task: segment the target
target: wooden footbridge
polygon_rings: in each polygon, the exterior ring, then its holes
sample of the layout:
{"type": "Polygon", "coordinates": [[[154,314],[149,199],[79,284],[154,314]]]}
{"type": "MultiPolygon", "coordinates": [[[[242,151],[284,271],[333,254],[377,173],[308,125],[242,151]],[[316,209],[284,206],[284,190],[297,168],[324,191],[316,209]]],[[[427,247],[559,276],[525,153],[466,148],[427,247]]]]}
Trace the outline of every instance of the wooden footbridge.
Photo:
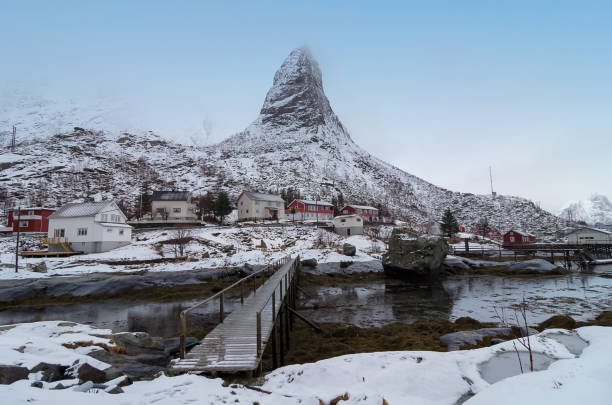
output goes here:
{"type": "Polygon", "coordinates": [[[180,358],[171,365],[170,372],[203,372],[216,373],[257,372],[261,367],[262,355],[269,341],[272,345],[273,366],[277,367],[277,346],[280,346],[280,362],[283,366],[285,348],[289,348],[289,328],[293,322],[297,291],[297,281],[300,259],[288,256],[272,265],[272,269],[266,269],[253,273],[207,299],[181,312],[180,319],[182,332],[180,358]],[[186,353],[185,342],[187,331],[187,314],[210,301],[219,299],[219,325],[215,328],[190,351],[186,353]],[[240,288],[240,303],[226,318],[224,312],[224,295],[230,290],[240,288]],[[256,287],[255,278],[273,270],[270,276],[261,286],[256,287]],[[251,293],[245,296],[245,289],[251,293]]]}

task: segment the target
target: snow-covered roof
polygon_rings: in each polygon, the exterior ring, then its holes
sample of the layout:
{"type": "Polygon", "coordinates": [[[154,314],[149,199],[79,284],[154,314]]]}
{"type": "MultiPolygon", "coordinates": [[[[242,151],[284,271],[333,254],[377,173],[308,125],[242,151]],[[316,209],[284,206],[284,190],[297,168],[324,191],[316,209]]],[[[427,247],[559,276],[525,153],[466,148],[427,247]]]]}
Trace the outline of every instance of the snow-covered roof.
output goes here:
{"type": "Polygon", "coordinates": [[[185,191],[154,191],[152,197],[152,201],[187,201],[189,198],[189,192],[185,191]]]}
{"type": "Polygon", "coordinates": [[[583,230],[588,230],[602,233],[608,235],[612,235],[612,232],[602,229],[590,227],[581,227],[583,228],[579,228],[571,232],[570,233],[570,234],[573,233],[583,230]]]}
{"type": "Polygon", "coordinates": [[[284,200],[278,195],[267,194],[254,192],[244,191],[242,192],[247,195],[250,199],[254,200],[263,201],[271,201],[284,202],[284,200]]]}
{"type": "Polygon", "coordinates": [[[320,201],[322,200],[317,201],[311,200],[298,199],[293,201],[298,201],[304,204],[310,205],[327,206],[333,207],[333,204],[329,203],[330,202],[320,201]]]}
{"type": "Polygon", "coordinates": [[[513,232],[526,236],[534,236],[535,238],[535,235],[529,232],[523,230],[517,229],[511,229],[506,233],[513,232]]]}
{"type": "Polygon", "coordinates": [[[56,218],[81,217],[94,216],[111,203],[110,201],[103,201],[99,202],[73,203],[68,203],[56,210],[49,218],[56,218]]]}
{"type": "Polygon", "coordinates": [[[374,207],[369,206],[355,205],[351,204],[347,204],[343,209],[347,207],[350,207],[358,209],[363,209],[374,210],[378,211],[378,209],[374,207]]]}
{"type": "Polygon", "coordinates": [[[128,228],[132,228],[132,226],[124,223],[114,223],[104,222],[99,224],[102,226],[107,227],[111,227],[128,228]]]}
{"type": "Polygon", "coordinates": [[[334,219],[340,219],[345,218],[358,217],[358,215],[356,214],[350,214],[348,215],[343,215],[334,217],[334,219]]]}
{"type": "Polygon", "coordinates": [[[21,210],[19,211],[32,210],[56,210],[56,208],[44,207],[14,207],[7,210],[8,211],[14,211],[21,210]]]}

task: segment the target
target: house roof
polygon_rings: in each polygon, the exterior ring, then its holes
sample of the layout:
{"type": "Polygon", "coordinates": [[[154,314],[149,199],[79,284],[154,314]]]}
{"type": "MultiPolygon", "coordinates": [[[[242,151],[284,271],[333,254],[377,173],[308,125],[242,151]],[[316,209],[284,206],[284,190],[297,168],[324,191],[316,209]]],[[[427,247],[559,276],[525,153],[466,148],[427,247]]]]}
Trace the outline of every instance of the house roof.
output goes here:
{"type": "Polygon", "coordinates": [[[17,208],[19,207],[14,207],[7,210],[8,211],[14,211],[21,210],[19,211],[32,210],[50,210],[55,211],[56,209],[57,208],[43,207],[25,207],[17,208]]]}
{"type": "Polygon", "coordinates": [[[65,204],[54,212],[49,218],[58,218],[79,217],[83,217],[94,216],[102,210],[112,202],[110,201],[103,201],[99,202],[73,203],[65,204]]]}
{"type": "Polygon", "coordinates": [[[571,232],[570,233],[570,234],[573,233],[583,230],[588,230],[602,233],[608,235],[612,235],[612,232],[602,229],[590,227],[581,227],[583,228],[579,228],[571,232]]]}
{"type": "Polygon", "coordinates": [[[186,191],[154,191],[152,197],[152,201],[188,201],[190,192],[186,191]]]}
{"type": "Polygon", "coordinates": [[[506,234],[510,232],[514,232],[525,236],[534,236],[535,238],[535,235],[529,232],[524,231],[519,229],[512,229],[507,232],[506,233],[506,234]]]}
{"type": "Polygon", "coordinates": [[[278,195],[267,194],[254,192],[244,191],[242,192],[247,195],[250,199],[254,200],[263,201],[271,201],[284,202],[284,200],[278,195]]]}
{"type": "Polygon", "coordinates": [[[319,200],[320,201],[308,200],[301,199],[297,199],[293,201],[296,201],[300,202],[304,204],[311,205],[328,206],[333,207],[333,204],[332,204],[328,202],[319,200]]]}
{"type": "Polygon", "coordinates": [[[351,207],[358,209],[369,209],[378,211],[378,209],[374,207],[368,206],[357,205],[351,204],[347,204],[343,209],[350,206],[351,207]]]}
{"type": "Polygon", "coordinates": [[[360,217],[356,214],[350,214],[348,215],[343,215],[334,217],[334,220],[337,219],[349,218],[354,217],[360,217]]]}

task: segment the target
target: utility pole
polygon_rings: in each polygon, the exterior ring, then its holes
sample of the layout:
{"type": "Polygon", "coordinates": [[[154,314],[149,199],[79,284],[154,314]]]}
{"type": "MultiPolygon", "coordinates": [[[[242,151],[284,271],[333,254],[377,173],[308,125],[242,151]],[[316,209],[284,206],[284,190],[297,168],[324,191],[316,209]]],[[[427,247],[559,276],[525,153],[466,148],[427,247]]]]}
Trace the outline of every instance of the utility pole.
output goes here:
{"type": "Polygon", "coordinates": [[[18,271],[18,265],[19,251],[20,231],[20,206],[18,207],[17,228],[17,236],[16,240],[15,257],[15,273],[19,272],[18,271]]]}
{"type": "Polygon", "coordinates": [[[16,142],[16,127],[17,126],[13,125],[12,130],[11,151],[14,151],[16,142]]]}

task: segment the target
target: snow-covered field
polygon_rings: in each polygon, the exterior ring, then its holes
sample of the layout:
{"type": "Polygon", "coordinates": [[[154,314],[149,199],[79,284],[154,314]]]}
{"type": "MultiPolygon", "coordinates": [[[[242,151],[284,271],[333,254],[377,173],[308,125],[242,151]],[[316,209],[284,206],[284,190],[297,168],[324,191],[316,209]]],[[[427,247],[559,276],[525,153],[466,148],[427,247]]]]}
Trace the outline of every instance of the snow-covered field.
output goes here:
{"type": "MultiPolygon", "coordinates": [[[[124,393],[112,395],[105,392],[103,388],[80,392],[78,386],[60,390],[48,389],[58,383],[45,383],[42,388],[31,387],[32,381],[41,377],[35,373],[29,374],[29,380],[21,380],[9,385],[0,385],[0,397],[3,403],[12,404],[36,402],[48,404],[80,403],[97,404],[218,404],[223,403],[328,405],[334,398],[345,396],[338,404],[455,404],[460,398],[475,394],[466,404],[571,404],[588,400],[590,404],[610,404],[612,370],[609,361],[612,344],[612,327],[582,327],[573,332],[558,329],[545,331],[530,338],[534,355],[553,363],[541,371],[520,373],[511,341],[482,349],[448,352],[386,352],[346,355],[309,364],[284,366],[267,375],[261,388],[272,394],[255,391],[240,385],[223,386],[223,381],[194,375],[171,377],[162,375],[151,381],[142,381],[123,387],[124,393]],[[498,363],[492,372],[493,361],[507,359],[498,363]],[[504,372],[509,376],[495,382],[504,372]]],[[[81,325],[55,321],[16,325],[12,327],[0,327],[0,353],[4,364],[21,365],[28,367],[43,361],[70,365],[75,361],[86,362],[103,369],[105,365],[87,356],[92,347],[68,348],[62,345],[87,340],[113,345],[102,336],[110,332],[81,325]]],[[[65,387],[76,384],[75,379],[63,380],[65,387]]]]}
{"type": "Polygon", "coordinates": [[[19,258],[20,270],[16,274],[13,266],[15,262],[13,238],[0,239],[0,279],[33,278],[73,275],[98,272],[131,272],[145,269],[149,271],[178,271],[241,266],[245,264],[256,265],[268,264],[287,255],[299,255],[304,259],[315,258],[319,263],[349,261],[366,261],[373,260],[387,248],[382,241],[374,239],[366,235],[343,237],[334,233],[308,226],[255,227],[195,228],[190,230],[188,236],[193,239],[185,246],[185,254],[194,260],[189,261],[148,264],[116,264],[107,262],[116,261],[145,260],[175,257],[175,244],[163,242],[177,238],[176,230],[162,230],[146,231],[134,233],[131,245],[102,253],[72,256],[67,258],[19,258]],[[356,256],[348,257],[340,253],[344,243],[350,243],[357,248],[356,256]],[[48,269],[46,273],[31,272],[32,267],[44,261],[48,269]]]}

